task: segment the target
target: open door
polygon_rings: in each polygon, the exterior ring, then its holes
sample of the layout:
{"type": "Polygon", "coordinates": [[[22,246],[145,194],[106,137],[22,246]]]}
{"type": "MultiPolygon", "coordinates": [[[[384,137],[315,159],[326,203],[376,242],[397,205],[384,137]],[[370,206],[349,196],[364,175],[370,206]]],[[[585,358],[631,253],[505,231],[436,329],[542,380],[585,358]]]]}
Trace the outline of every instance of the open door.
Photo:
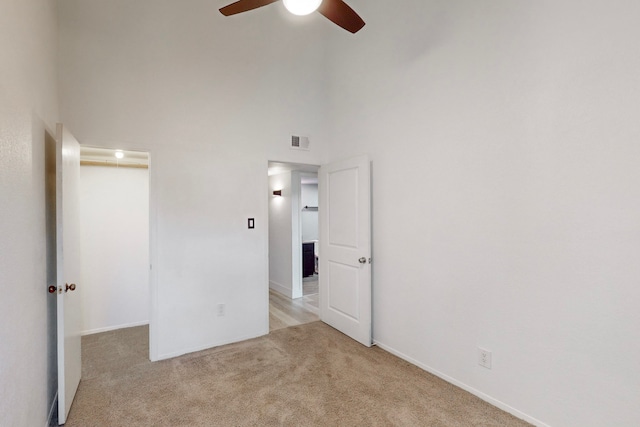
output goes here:
{"type": "Polygon", "coordinates": [[[58,421],[60,425],[65,423],[81,378],[81,298],[78,282],[80,275],[79,226],[79,211],[78,207],[80,162],[80,147],[78,141],[59,123],[56,130],[56,199],[57,273],[57,339],[58,375],[58,421]]]}
{"type": "Polygon", "coordinates": [[[370,162],[367,155],[321,166],[319,173],[319,201],[320,247],[319,257],[320,269],[320,314],[321,320],[366,346],[372,346],[371,253],[371,227],[370,162]]]}

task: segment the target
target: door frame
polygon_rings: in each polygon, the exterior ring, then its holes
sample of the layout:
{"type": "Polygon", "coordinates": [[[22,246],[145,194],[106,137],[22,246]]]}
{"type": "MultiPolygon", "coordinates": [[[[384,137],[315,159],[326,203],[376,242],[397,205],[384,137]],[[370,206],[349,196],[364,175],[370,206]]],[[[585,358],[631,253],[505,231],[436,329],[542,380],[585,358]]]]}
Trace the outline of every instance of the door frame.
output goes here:
{"type": "MultiPolygon", "coordinates": [[[[267,178],[266,183],[266,212],[267,224],[269,224],[270,218],[270,210],[269,205],[271,197],[274,197],[271,191],[269,181],[269,168],[270,164],[278,164],[288,167],[281,172],[291,172],[292,176],[297,175],[296,185],[291,184],[292,194],[292,232],[296,234],[292,236],[292,269],[291,273],[292,277],[292,296],[295,287],[299,288],[300,295],[296,298],[303,297],[302,258],[302,223],[301,200],[301,177],[306,174],[314,173],[317,174],[321,165],[312,163],[300,163],[287,161],[273,160],[267,160],[266,165],[266,174],[267,178]],[[293,218],[293,212],[296,213],[296,219],[293,218]],[[294,221],[296,224],[295,229],[294,227],[294,221]]],[[[267,314],[267,334],[269,330],[269,310],[270,270],[270,253],[269,249],[271,236],[267,225],[266,256],[266,286],[267,290],[266,294],[267,314]]]]}
{"type": "Polygon", "coordinates": [[[153,160],[154,156],[153,149],[147,146],[128,143],[103,143],[93,141],[87,144],[81,143],[81,146],[115,150],[133,151],[144,152],[148,154],[148,197],[149,219],[148,241],[149,247],[149,293],[148,297],[149,309],[149,360],[153,362],[158,360],[158,333],[157,328],[159,315],[158,311],[157,270],[152,267],[156,265],[157,255],[157,184],[156,169],[153,165],[153,160]]]}

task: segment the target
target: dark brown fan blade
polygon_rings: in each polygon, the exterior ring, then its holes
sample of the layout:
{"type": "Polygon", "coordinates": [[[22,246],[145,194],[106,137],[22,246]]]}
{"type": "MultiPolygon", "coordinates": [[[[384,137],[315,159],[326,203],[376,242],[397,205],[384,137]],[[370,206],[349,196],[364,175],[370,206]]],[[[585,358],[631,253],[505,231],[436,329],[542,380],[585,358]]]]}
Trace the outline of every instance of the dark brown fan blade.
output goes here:
{"type": "Polygon", "coordinates": [[[240,0],[219,9],[223,15],[228,16],[244,12],[258,8],[275,2],[280,0],[240,0]]]}
{"type": "Polygon", "coordinates": [[[324,0],[317,11],[339,26],[352,33],[355,33],[361,29],[365,24],[361,17],[349,6],[341,0],[324,0]]]}

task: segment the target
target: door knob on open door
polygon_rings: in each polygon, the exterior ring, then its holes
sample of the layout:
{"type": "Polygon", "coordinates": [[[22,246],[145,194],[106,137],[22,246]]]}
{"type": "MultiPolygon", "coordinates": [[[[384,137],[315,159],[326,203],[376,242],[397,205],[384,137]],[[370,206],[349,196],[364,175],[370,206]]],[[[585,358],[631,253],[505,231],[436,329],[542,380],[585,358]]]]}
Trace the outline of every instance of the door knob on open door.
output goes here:
{"type": "Polygon", "coordinates": [[[50,287],[49,285],[48,292],[51,293],[55,293],[57,289],[57,287],[52,285],[50,287]]]}
{"type": "Polygon", "coordinates": [[[74,291],[76,289],[76,285],[72,283],[73,284],[66,284],[65,291],[66,292],[70,291],[68,290],[74,291]]]}
{"type": "Polygon", "coordinates": [[[359,260],[359,263],[364,264],[366,263],[366,259],[365,257],[361,257],[359,260]]]}

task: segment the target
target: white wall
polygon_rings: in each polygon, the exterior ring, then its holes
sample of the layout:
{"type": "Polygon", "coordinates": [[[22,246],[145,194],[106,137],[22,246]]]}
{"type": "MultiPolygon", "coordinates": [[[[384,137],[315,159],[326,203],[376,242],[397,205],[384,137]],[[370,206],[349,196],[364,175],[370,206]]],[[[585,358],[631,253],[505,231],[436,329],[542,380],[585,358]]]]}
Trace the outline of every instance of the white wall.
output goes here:
{"type": "Polygon", "coordinates": [[[322,19],[294,20],[285,14],[280,3],[235,17],[223,17],[217,10],[221,5],[205,0],[190,1],[188,5],[170,0],[113,1],[89,0],[60,0],[61,115],[82,144],[143,150],[151,152],[152,304],[159,316],[151,315],[151,357],[163,358],[268,333],[268,204],[267,160],[317,164],[323,156],[326,84],[323,78],[325,59],[323,36],[332,27],[322,19]],[[291,134],[308,135],[314,143],[311,152],[289,150],[291,134]],[[216,316],[216,304],[226,304],[226,317],[216,316]],[[256,229],[246,229],[249,217],[255,218],[256,229]]]}
{"type": "Polygon", "coordinates": [[[292,187],[291,172],[287,172],[269,176],[269,285],[270,289],[292,298],[292,244],[292,202],[291,191],[292,187]],[[273,191],[282,190],[282,196],[272,196],[273,191]]]}
{"type": "Polygon", "coordinates": [[[57,117],[56,55],[57,43],[56,2],[47,0],[3,1],[0,5],[0,114],[0,275],[4,290],[0,305],[0,417],[2,425],[19,426],[45,426],[55,391],[55,336],[50,328],[56,301],[47,294],[46,267],[47,259],[45,233],[45,166],[44,159],[45,129],[54,130],[57,117]]]}
{"type": "Polygon", "coordinates": [[[329,105],[332,160],[369,152],[373,164],[374,338],[378,343],[498,404],[500,402],[542,426],[636,426],[640,419],[640,327],[640,224],[640,143],[640,56],[638,52],[640,4],[636,1],[415,1],[377,2],[352,0],[352,6],[362,14],[368,25],[353,38],[331,33],[333,99],[329,105]],[[493,351],[492,371],[477,365],[477,345],[493,351]]]}
{"type": "Polygon", "coordinates": [[[302,275],[301,218],[299,214],[301,195],[300,173],[298,170],[269,176],[269,287],[287,297],[294,299],[302,296],[302,275]],[[274,190],[282,190],[282,196],[272,196],[274,190]]]}
{"type": "Polygon", "coordinates": [[[301,216],[302,238],[303,241],[319,240],[318,210],[304,210],[304,206],[309,206],[318,207],[318,184],[301,184],[301,209],[302,207],[301,216]]]}
{"type": "Polygon", "coordinates": [[[150,299],[149,282],[149,175],[147,169],[122,168],[91,166],[81,166],[80,171],[80,225],[81,233],[80,244],[82,256],[81,275],[83,286],[82,301],[84,334],[93,333],[148,323],[150,299]]]}

